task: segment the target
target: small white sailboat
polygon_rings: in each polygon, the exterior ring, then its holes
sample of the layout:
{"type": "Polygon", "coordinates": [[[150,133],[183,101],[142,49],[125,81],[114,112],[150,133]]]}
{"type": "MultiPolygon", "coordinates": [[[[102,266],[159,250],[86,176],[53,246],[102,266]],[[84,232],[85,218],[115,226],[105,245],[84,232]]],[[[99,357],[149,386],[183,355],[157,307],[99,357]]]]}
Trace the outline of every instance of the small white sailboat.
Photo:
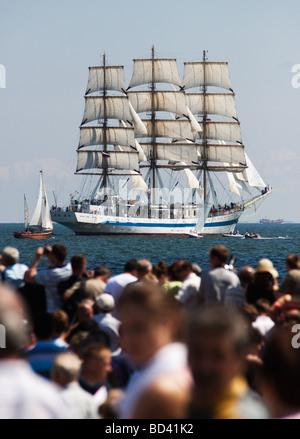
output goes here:
{"type": "Polygon", "coordinates": [[[24,194],[24,219],[25,227],[23,231],[18,231],[14,232],[14,237],[19,238],[42,239],[51,237],[53,233],[53,226],[52,221],[50,216],[50,212],[48,200],[44,182],[43,175],[42,171],[40,171],[40,179],[39,194],[35,210],[30,223],[28,222],[29,214],[26,197],[24,194]]]}

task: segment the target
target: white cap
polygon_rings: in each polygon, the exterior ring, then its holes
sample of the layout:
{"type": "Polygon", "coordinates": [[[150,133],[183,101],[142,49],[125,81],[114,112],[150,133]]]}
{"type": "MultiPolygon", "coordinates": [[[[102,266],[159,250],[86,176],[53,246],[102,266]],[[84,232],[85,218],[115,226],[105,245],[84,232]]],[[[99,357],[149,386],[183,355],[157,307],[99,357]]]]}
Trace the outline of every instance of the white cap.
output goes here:
{"type": "Polygon", "coordinates": [[[101,294],[100,294],[96,301],[97,303],[97,304],[101,310],[108,312],[112,311],[115,305],[115,302],[113,297],[111,294],[103,293],[101,294]]]}

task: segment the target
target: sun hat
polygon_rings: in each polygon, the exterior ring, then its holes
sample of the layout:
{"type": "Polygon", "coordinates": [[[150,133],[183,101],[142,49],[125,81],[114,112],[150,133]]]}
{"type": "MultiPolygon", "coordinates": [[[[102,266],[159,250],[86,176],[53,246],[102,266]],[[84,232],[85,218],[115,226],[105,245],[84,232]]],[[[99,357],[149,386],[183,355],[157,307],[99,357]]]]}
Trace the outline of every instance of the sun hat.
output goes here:
{"type": "Polygon", "coordinates": [[[115,305],[115,302],[113,297],[111,294],[103,293],[101,294],[100,294],[96,301],[97,304],[101,310],[108,312],[112,311],[115,305]]]}
{"type": "Polygon", "coordinates": [[[259,272],[269,272],[273,277],[274,278],[278,278],[279,276],[278,271],[275,269],[272,261],[266,258],[262,258],[264,259],[260,259],[257,264],[255,272],[256,270],[257,274],[259,272]]]}

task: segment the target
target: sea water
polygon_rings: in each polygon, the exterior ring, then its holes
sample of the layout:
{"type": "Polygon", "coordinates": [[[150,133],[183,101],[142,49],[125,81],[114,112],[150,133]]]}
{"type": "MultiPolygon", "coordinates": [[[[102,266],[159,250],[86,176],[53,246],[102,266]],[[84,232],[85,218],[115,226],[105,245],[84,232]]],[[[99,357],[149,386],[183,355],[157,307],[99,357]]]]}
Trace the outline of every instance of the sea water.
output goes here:
{"type": "MultiPolygon", "coordinates": [[[[209,269],[209,251],[210,247],[221,244],[227,246],[231,254],[236,257],[234,267],[238,270],[246,264],[255,267],[259,259],[264,258],[271,259],[281,278],[286,275],[285,263],[286,257],[290,254],[300,254],[300,224],[290,223],[276,225],[253,223],[239,223],[236,229],[243,234],[247,231],[259,234],[262,239],[251,239],[229,238],[218,235],[214,236],[205,236],[201,238],[191,238],[184,236],[77,236],[70,230],[58,224],[54,224],[54,232],[52,238],[39,240],[33,239],[15,239],[12,232],[23,229],[23,224],[0,224],[0,251],[6,246],[12,246],[18,248],[20,252],[20,261],[28,265],[32,263],[36,249],[40,246],[52,245],[59,242],[67,246],[68,250],[68,260],[75,254],[84,254],[88,261],[88,269],[93,269],[99,265],[107,265],[114,275],[122,272],[126,261],[133,258],[138,259],[147,258],[155,265],[160,259],[169,264],[178,259],[187,259],[197,264],[204,270],[209,269]]],[[[39,268],[47,267],[47,260],[45,256],[40,263],[39,268]]]]}

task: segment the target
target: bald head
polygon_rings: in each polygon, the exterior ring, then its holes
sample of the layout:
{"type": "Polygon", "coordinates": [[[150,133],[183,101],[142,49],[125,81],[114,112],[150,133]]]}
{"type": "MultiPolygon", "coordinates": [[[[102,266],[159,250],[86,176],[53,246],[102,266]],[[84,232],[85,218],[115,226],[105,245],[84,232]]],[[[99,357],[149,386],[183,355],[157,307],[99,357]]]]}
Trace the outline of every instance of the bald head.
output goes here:
{"type": "Polygon", "coordinates": [[[18,263],[19,259],[19,252],[16,248],[8,246],[9,247],[5,247],[1,255],[2,262],[4,266],[10,266],[15,264],[18,263]]]}
{"type": "Polygon", "coordinates": [[[142,259],[138,261],[137,266],[137,274],[138,280],[142,279],[145,275],[152,273],[152,271],[153,267],[151,262],[149,260],[145,259],[142,259]]]}
{"type": "Polygon", "coordinates": [[[247,265],[242,267],[239,274],[239,278],[242,286],[244,287],[248,285],[254,280],[255,270],[253,267],[247,265]]]}
{"type": "Polygon", "coordinates": [[[63,387],[72,382],[78,380],[81,365],[81,361],[75,353],[69,352],[58,354],[55,358],[52,366],[51,375],[52,380],[63,387]]]}

